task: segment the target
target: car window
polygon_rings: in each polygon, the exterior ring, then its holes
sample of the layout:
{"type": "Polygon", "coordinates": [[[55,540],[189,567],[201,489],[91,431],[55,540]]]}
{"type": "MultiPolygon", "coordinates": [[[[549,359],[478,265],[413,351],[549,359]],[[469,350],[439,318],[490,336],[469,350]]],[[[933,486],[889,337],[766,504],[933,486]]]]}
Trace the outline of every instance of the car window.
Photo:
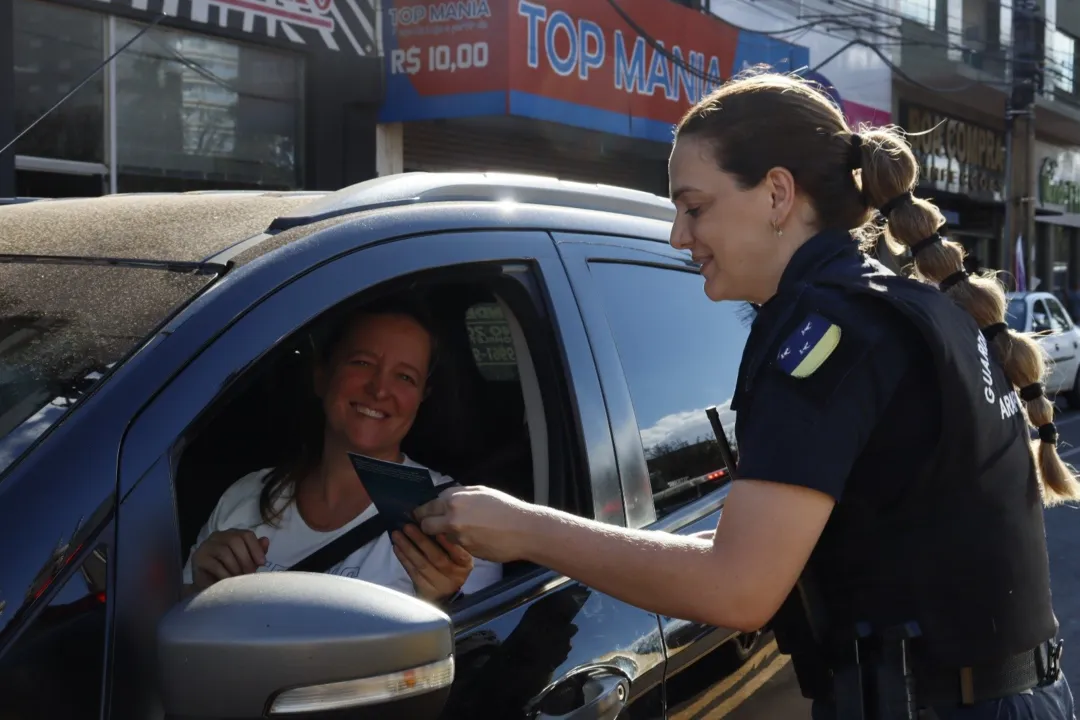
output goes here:
{"type": "Polygon", "coordinates": [[[112,367],[138,346],[153,329],[209,281],[209,276],[177,273],[142,268],[11,263],[0,264],[0,475],[101,380],[112,367]]]}
{"type": "Polygon", "coordinates": [[[1041,299],[1035,301],[1032,313],[1032,332],[1047,332],[1053,329],[1049,313],[1046,308],[1045,303],[1041,299]]]}
{"type": "Polygon", "coordinates": [[[1023,298],[1014,298],[1009,300],[1006,312],[1006,321],[1010,329],[1016,332],[1026,332],[1027,309],[1026,302],[1023,298]]]}
{"type": "Polygon", "coordinates": [[[705,409],[716,405],[730,443],[734,446],[734,412],[729,410],[743,349],[749,333],[750,306],[732,302],[714,303],[704,295],[701,275],[672,269],[619,263],[593,262],[589,268],[600,290],[627,380],[650,475],[658,519],[726,483],[723,460],[705,409]]]}
{"type": "MultiPolygon", "coordinates": [[[[62,587],[0,658],[0,704],[4,709],[0,716],[18,718],[42,717],[55,718],[96,718],[100,715],[106,640],[106,548],[102,546],[93,552],[64,579],[62,587]]],[[[46,572],[54,571],[54,563],[46,567],[46,572]]]]}
{"type": "Polygon", "coordinates": [[[1055,299],[1046,299],[1046,305],[1050,314],[1053,327],[1055,331],[1062,332],[1070,330],[1072,326],[1070,319],[1059,302],[1055,299]]]}

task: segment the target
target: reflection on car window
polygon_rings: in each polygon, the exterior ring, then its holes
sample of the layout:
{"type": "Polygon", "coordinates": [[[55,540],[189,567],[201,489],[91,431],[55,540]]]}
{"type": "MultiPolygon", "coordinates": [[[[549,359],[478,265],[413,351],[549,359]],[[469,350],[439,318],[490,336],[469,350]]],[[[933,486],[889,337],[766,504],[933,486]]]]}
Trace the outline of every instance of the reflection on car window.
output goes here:
{"type": "Polygon", "coordinates": [[[734,449],[734,412],[729,410],[743,349],[749,333],[750,306],[730,302],[714,303],[704,295],[702,278],[696,273],[646,266],[598,262],[591,264],[591,272],[601,291],[608,318],[627,379],[652,482],[657,514],[659,518],[712,490],[726,480],[716,473],[725,467],[705,411],[710,406],[717,405],[727,435],[734,449]]]}
{"type": "Polygon", "coordinates": [[[466,313],[466,322],[472,354],[482,376],[489,381],[516,381],[518,377],[518,367],[514,349],[510,327],[503,313],[502,307],[497,303],[480,303],[470,306],[466,313]]]}
{"type": "Polygon", "coordinates": [[[1014,298],[1009,301],[1006,312],[1006,321],[1010,329],[1016,332],[1026,332],[1026,302],[1021,298],[1014,298]]]}
{"type": "Polygon", "coordinates": [[[101,705],[106,637],[106,548],[100,547],[90,554],[79,567],[71,570],[56,594],[0,659],[0,718],[71,718],[75,720],[99,718],[101,705]]]}
{"type": "Polygon", "coordinates": [[[13,263],[0,265],[0,474],[89,391],[113,365],[135,348],[172,310],[206,284],[212,276],[174,273],[140,268],[13,263]]]}
{"type": "Polygon", "coordinates": [[[1032,314],[1032,332],[1046,332],[1052,330],[1049,313],[1046,309],[1045,304],[1042,300],[1037,300],[1034,304],[1032,314]]]}
{"type": "Polygon", "coordinates": [[[1047,299],[1046,304],[1049,311],[1054,330],[1060,332],[1068,331],[1072,325],[1067,315],[1059,302],[1055,299],[1047,299]]]}

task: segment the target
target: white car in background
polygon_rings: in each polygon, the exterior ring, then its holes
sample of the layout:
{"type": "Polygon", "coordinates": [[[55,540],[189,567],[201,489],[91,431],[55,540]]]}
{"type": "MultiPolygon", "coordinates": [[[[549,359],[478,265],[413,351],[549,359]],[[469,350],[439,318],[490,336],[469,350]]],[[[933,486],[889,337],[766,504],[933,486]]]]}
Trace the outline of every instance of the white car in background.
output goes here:
{"type": "Polygon", "coordinates": [[[1034,334],[1051,362],[1045,387],[1048,394],[1062,393],[1071,407],[1080,409],[1080,332],[1059,300],[1049,292],[1008,293],[1006,320],[1010,328],[1015,331],[1034,334]]]}

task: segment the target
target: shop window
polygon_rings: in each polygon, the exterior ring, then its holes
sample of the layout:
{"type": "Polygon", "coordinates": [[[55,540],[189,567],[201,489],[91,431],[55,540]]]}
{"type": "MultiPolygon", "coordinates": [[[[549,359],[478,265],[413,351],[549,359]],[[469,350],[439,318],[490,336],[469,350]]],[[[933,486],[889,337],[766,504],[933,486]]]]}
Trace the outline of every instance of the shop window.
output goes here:
{"type": "Polygon", "coordinates": [[[1076,41],[1073,37],[1056,29],[1047,33],[1046,60],[1046,80],[1045,84],[1049,87],[1071,95],[1076,93],[1076,89],[1074,69],[1076,48],[1076,41]]]}
{"type": "MultiPolygon", "coordinates": [[[[39,118],[82,81],[89,70],[104,60],[104,16],[35,0],[14,0],[14,96],[16,132],[21,132],[39,118]]],[[[104,162],[104,73],[99,73],[61,105],[46,116],[15,145],[15,152],[20,155],[99,163],[104,162]]]]}
{"type": "Polygon", "coordinates": [[[593,263],[590,270],[599,287],[626,376],[652,484],[657,518],[663,517],[727,482],[723,458],[706,413],[707,406],[716,405],[729,442],[734,446],[734,412],[729,409],[743,349],[749,332],[737,302],[714,303],[703,294],[701,275],[672,269],[613,263],[593,263]]]}
{"type": "Polygon", "coordinates": [[[905,17],[928,27],[933,28],[937,19],[938,9],[938,3],[934,0],[900,0],[898,7],[899,12],[905,17]]]}
{"type": "MultiPolygon", "coordinates": [[[[298,56],[180,31],[155,28],[142,35],[115,62],[117,89],[118,171],[119,191],[184,189],[187,184],[200,187],[216,186],[289,188],[298,186],[301,104],[302,61],[298,56]]],[[[117,45],[126,43],[141,30],[141,25],[121,20],[117,22],[117,45]]]]}

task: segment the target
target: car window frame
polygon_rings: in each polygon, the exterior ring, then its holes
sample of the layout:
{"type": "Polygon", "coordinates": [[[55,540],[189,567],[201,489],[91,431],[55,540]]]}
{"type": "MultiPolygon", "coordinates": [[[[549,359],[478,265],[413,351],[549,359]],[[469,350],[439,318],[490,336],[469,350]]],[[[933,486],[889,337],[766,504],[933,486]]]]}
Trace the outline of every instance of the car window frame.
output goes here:
{"type": "Polygon", "coordinates": [[[722,508],[731,489],[731,483],[726,483],[702,497],[690,502],[662,518],[657,519],[647,463],[629,387],[600,291],[590,273],[589,264],[595,262],[641,265],[674,271],[698,274],[699,270],[688,253],[676,250],[664,243],[646,239],[571,233],[554,233],[555,238],[580,304],[602,381],[618,457],[628,526],[676,532],[709,517],[722,508]]]}
{"type": "Polygon", "coordinates": [[[1069,316],[1061,302],[1055,297],[1044,298],[1048,312],[1050,316],[1052,326],[1059,325],[1059,332],[1068,332],[1073,328],[1073,324],[1069,316]],[[1058,311],[1056,314],[1055,309],[1058,311]]]}
{"type": "MultiPolygon", "coordinates": [[[[402,238],[360,248],[317,267],[299,270],[285,283],[253,305],[201,351],[145,405],[132,422],[120,448],[120,490],[125,498],[143,498],[140,513],[120,513],[120,532],[127,542],[143,544],[139,561],[129,559],[134,553],[121,554],[120,581],[127,589],[116,612],[142,630],[126,648],[122,666],[131,667],[153,656],[151,623],[180,598],[182,574],[180,535],[173,483],[176,461],[174,449],[186,430],[227,391],[231,381],[242,376],[283,340],[330,308],[377,285],[417,273],[460,265],[502,264],[519,271],[534,263],[546,292],[546,314],[559,340],[580,443],[595,509],[619,500],[619,514],[606,519],[620,524],[623,520],[618,473],[601,388],[569,281],[550,235],[539,230],[450,231],[402,238]],[[158,577],[150,600],[131,588],[145,585],[141,578],[151,571],[158,577]]],[[[552,571],[541,568],[454,614],[458,634],[497,614],[526,595],[550,590],[559,579],[552,571]]],[[[120,704],[146,703],[135,689],[120,704]]]]}
{"type": "Polygon", "coordinates": [[[1050,313],[1044,302],[1045,298],[1041,297],[1037,297],[1033,299],[1031,306],[1031,327],[1033,333],[1040,333],[1053,332],[1053,321],[1050,313]],[[1039,306],[1042,305],[1043,313],[1047,320],[1048,328],[1041,330],[1037,329],[1036,324],[1036,318],[1039,314],[1039,306]]]}

